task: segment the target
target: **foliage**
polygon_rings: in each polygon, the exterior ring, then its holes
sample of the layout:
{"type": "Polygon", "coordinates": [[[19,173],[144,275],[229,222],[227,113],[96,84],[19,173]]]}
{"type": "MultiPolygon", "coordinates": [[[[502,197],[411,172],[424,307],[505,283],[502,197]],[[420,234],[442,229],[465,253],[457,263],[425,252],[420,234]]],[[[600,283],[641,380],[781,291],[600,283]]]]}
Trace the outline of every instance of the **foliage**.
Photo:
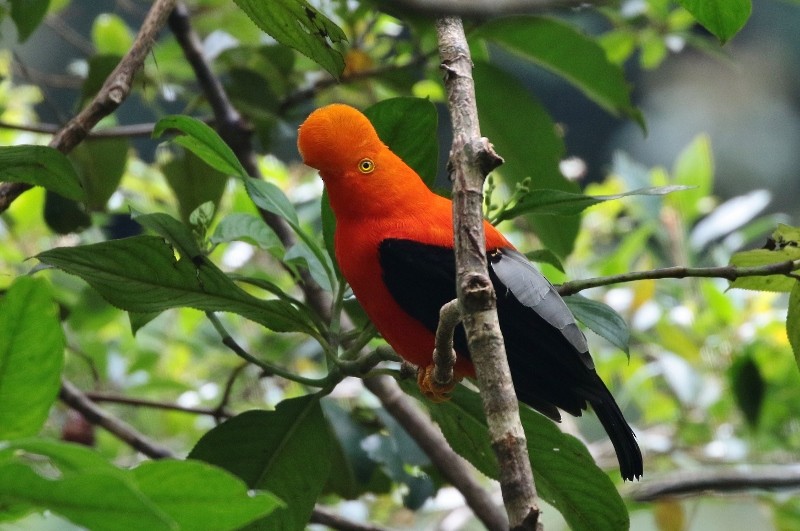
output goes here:
{"type": "MultiPolygon", "coordinates": [[[[48,135],[3,129],[0,137],[0,181],[33,185],[0,216],[0,403],[0,522],[73,524],[92,529],[304,529],[317,506],[357,498],[374,521],[402,526],[403,508],[420,509],[445,483],[417,442],[351,376],[401,372],[349,294],[332,257],[333,218],[316,177],[296,162],[293,128],[313,107],[335,100],[363,107],[385,143],[417,170],[431,187],[446,195],[439,159],[442,99],[432,22],[366,2],[244,1],[198,0],[190,4],[192,24],[216,51],[212,65],[234,107],[245,116],[262,156],[254,163],[229,136],[196,84],[175,38],[165,31],[138,79],[131,103],[141,121],[156,116],[152,139],[133,145],[114,114],[101,123],[108,137],[88,139],[68,155],[45,145],[48,135]],[[93,427],[57,401],[62,378],[76,382],[112,413],[185,458],[143,462],[123,441],[93,427]],[[306,301],[301,287],[314,284],[332,300],[325,309],[306,301]]],[[[507,56],[554,74],[610,114],[644,125],[622,66],[636,58],[644,68],[658,68],[668,54],[667,40],[677,38],[705,51],[717,45],[693,30],[698,22],[722,42],[732,39],[750,15],[750,1],[649,0],[632,9],[596,8],[610,28],[596,36],[582,31],[579,18],[564,15],[508,17],[470,26],[481,127],[506,160],[487,187],[486,214],[537,260],[554,282],[565,280],[564,268],[578,276],[608,276],[671,265],[756,267],[799,259],[800,229],[778,224],[774,215],[731,222],[713,194],[714,164],[710,140],[700,135],[681,152],[671,170],[643,167],[620,153],[603,182],[581,186],[563,177],[558,165],[567,153],[563,136],[548,111],[504,64],[507,56]],[[760,244],[765,233],[773,233],[766,248],[741,251],[760,244]]],[[[800,413],[800,292],[795,275],[773,274],[734,279],[645,280],[603,287],[566,301],[588,330],[597,367],[633,423],[646,454],[646,475],[732,463],[780,462],[800,445],[795,420],[800,413]]],[[[521,412],[540,496],[550,506],[548,526],[569,525],[572,529],[617,530],[660,515],[664,505],[634,504],[618,492],[616,469],[598,424],[589,414],[566,433],[527,407],[521,412]]],[[[423,403],[454,449],[489,479],[498,475],[477,393],[461,385],[448,403],[423,403]]],[[[98,14],[90,31],[92,53],[80,61],[83,75],[69,105],[84,105],[130,46],[141,13],[98,14]]],[[[10,54],[0,50],[0,121],[36,125],[42,95],[6,67],[10,54]]],[[[18,40],[34,39],[44,16],[60,17],[72,2],[11,1],[0,10],[16,27],[18,40]]],[[[785,528],[800,525],[800,510],[776,495],[757,498],[785,528]]],[[[670,504],[672,522],[691,518],[691,502],[670,504]]],[[[416,516],[418,528],[444,510],[434,503],[416,516]]],[[[404,390],[416,397],[416,385],[404,380],[404,390]]]]}

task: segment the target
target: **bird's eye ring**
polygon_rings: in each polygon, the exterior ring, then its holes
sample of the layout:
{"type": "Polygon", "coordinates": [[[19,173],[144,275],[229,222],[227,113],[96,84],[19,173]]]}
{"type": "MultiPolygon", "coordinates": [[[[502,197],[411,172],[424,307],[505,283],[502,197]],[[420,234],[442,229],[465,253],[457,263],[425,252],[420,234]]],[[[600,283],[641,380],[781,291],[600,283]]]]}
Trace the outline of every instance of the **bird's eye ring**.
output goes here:
{"type": "Polygon", "coordinates": [[[373,172],[375,168],[375,164],[373,160],[369,158],[365,158],[360,160],[358,164],[358,170],[362,173],[367,174],[373,172]]]}

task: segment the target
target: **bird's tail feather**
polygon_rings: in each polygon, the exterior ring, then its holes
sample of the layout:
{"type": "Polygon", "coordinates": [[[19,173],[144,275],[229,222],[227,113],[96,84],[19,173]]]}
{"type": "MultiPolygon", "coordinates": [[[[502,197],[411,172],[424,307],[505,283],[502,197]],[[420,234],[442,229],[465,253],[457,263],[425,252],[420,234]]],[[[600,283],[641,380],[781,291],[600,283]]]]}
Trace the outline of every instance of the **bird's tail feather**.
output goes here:
{"type": "Polygon", "coordinates": [[[629,480],[637,479],[643,475],[643,463],[642,454],[633,432],[627,423],[618,405],[609,391],[605,389],[604,396],[590,401],[595,413],[608,434],[615,450],[618,460],[622,479],[629,480]]]}

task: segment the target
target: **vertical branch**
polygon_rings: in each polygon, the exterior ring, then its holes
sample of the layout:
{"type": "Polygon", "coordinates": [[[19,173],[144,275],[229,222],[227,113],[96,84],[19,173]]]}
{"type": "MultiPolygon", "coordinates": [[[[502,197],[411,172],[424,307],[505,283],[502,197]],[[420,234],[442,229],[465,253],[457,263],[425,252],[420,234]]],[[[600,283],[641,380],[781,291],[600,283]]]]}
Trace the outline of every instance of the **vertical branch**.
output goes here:
{"type": "Polygon", "coordinates": [[[455,247],[457,270],[457,290],[470,351],[475,367],[494,451],[500,464],[500,481],[511,529],[537,529],[539,512],[524,433],[519,418],[518,403],[514,391],[496,311],[496,297],[487,269],[482,209],[484,176],[503,161],[480,134],[472,75],[472,63],[461,20],[453,17],[437,18],[436,26],[454,137],[449,164],[454,183],[453,192],[455,247]]]}

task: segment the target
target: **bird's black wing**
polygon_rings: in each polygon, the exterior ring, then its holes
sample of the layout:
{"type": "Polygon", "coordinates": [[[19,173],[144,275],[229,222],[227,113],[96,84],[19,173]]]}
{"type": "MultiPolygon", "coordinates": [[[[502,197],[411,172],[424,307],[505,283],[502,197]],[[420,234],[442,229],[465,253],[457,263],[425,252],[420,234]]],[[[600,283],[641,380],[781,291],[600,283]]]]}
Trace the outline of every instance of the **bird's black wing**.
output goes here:
{"type": "MultiPolygon", "coordinates": [[[[590,402],[617,449],[623,476],[628,479],[641,475],[642,465],[641,454],[632,433],[612,396],[595,371],[586,341],[567,306],[552,286],[524,256],[512,248],[489,249],[489,272],[497,297],[497,310],[515,390],[519,399],[554,420],[560,421],[559,408],[578,417],[590,402]]],[[[384,283],[401,308],[435,334],[438,323],[440,307],[456,298],[455,283],[455,261],[453,249],[402,239],[386,239],[378,248],[384,283]]],[[[459,326],[454,333],[454,345],[459,356],[470,356],[463,327],[459,326]]]]}

